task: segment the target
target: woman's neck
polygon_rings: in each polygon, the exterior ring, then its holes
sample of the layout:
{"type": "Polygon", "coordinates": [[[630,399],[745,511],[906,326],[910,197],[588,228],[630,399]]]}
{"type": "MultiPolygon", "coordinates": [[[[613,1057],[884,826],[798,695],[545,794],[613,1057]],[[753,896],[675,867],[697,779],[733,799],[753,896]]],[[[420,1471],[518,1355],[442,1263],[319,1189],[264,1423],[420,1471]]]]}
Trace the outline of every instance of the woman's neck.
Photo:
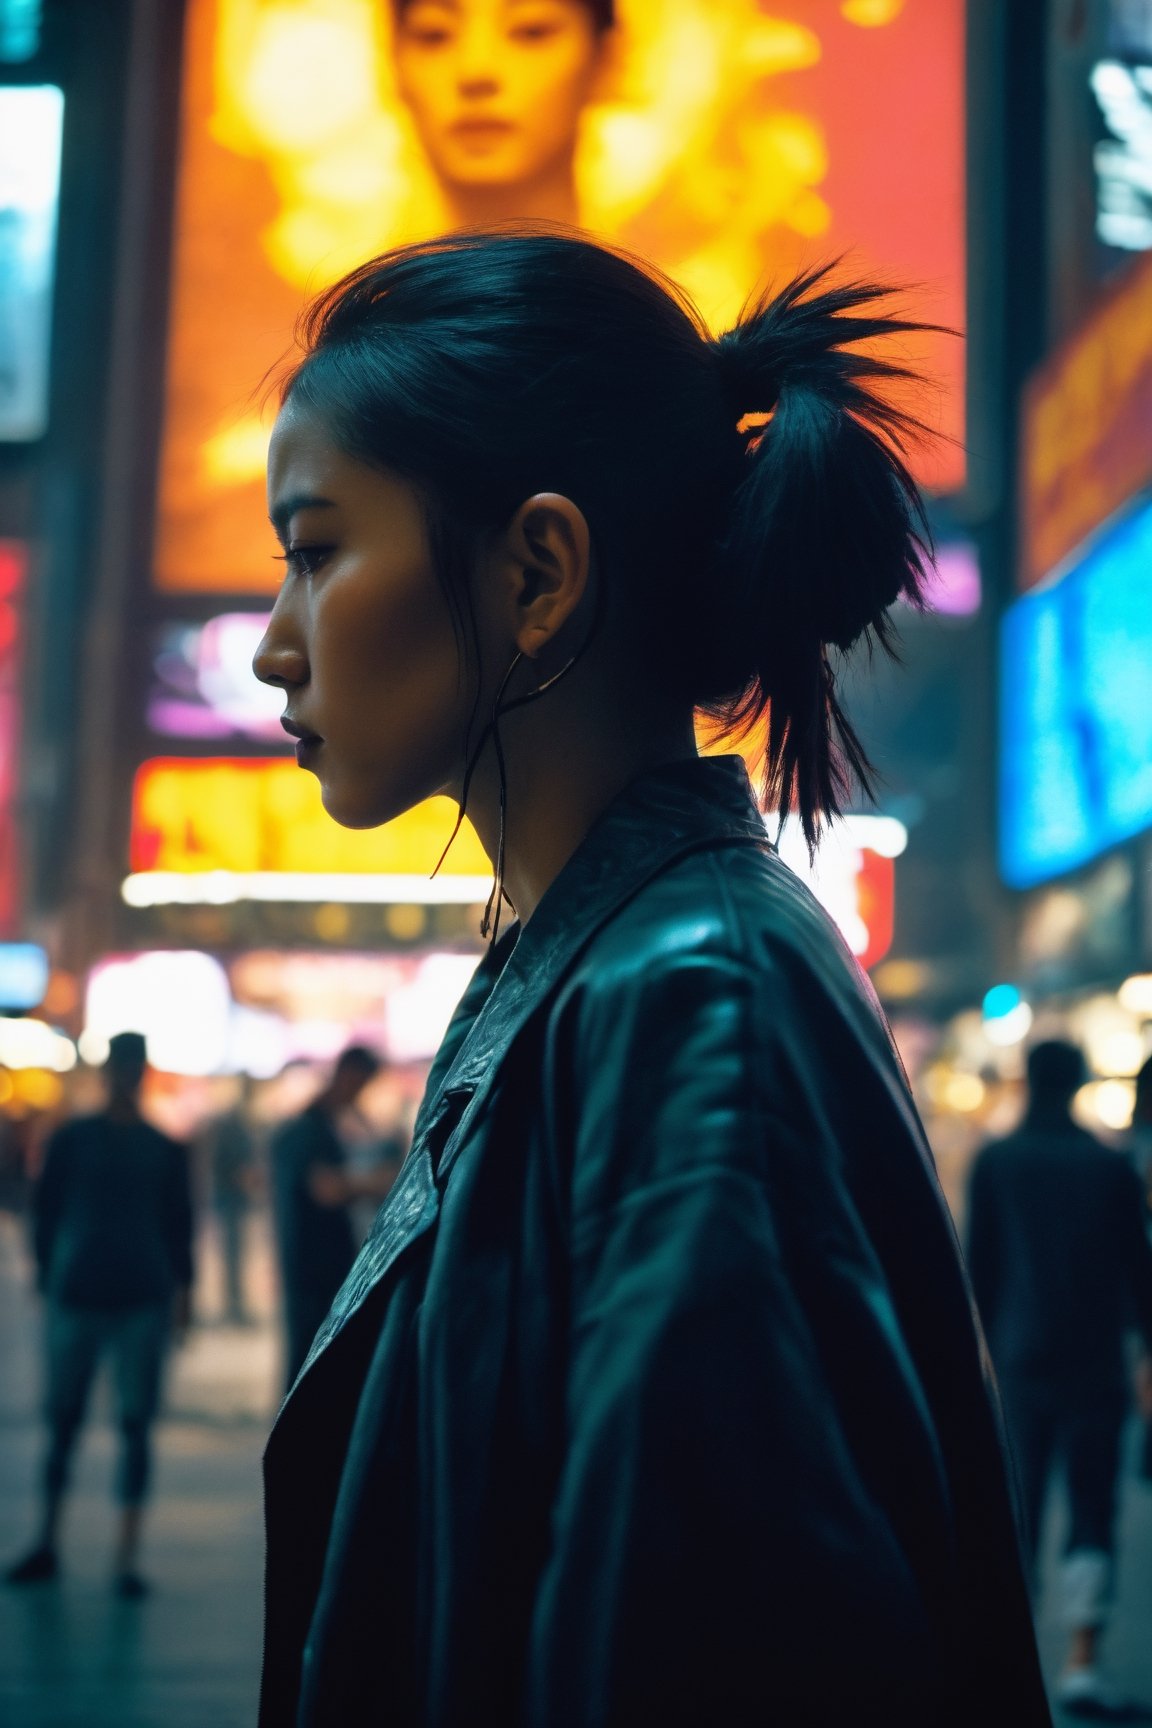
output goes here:
{"type": "MultiPolygon", "coordinates": [[[[607,807],[624,788],[647,771],[697,755],[691,713],[629,725],[603,708],[595,712],[562,714],[559,699],[548,723],[533,703],[509,716],[502,727],[507,783],[504,886],[520,923],[527,924],[545,893],[607,807]]],[[[499,846],[499,782],[493,753],[489,748],[478,771],[467,812],[494,864],[499,846]]],[[[562,697],[559,689],[540,700],[547,702],[562,697]]]]}

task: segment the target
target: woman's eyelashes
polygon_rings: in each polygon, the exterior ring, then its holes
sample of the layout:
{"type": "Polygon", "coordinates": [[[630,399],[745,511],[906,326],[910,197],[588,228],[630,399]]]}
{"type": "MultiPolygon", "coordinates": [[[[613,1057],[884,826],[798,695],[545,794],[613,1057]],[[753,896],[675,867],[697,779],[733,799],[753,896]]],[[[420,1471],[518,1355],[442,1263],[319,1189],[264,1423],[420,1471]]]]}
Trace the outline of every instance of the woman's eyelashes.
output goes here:
{"type": "Polygon", "coordinates": [[[306,578],[315,576],[333,550],[330,545],[291,545],[283,552],[276,555],[286,566],[290,574],[306,578]]]}

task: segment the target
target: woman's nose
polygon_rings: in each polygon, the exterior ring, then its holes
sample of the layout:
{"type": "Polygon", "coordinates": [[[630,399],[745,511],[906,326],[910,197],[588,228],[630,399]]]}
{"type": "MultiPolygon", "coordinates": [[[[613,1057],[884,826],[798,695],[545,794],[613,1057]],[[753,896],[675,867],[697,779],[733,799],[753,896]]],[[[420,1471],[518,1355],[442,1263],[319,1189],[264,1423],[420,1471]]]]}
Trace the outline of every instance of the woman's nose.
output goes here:
{"type": "Polygon", "coordinates": [[[494,95],[500,86],[499,66],[501,42],[495,33],[480,24],[465,31],[460,42],[457,66],[457,81],[460,92],[471,97],[494,95]]]}
{"type": "Polygon", "coordinates": [[[276,621],[273,617],[253,657],[252,669],[257,679],[268,685],[285,689],[297,688],[308,681],[308,664],[306,656],[298,646],[283,639],[276,628],[276,621]]]}

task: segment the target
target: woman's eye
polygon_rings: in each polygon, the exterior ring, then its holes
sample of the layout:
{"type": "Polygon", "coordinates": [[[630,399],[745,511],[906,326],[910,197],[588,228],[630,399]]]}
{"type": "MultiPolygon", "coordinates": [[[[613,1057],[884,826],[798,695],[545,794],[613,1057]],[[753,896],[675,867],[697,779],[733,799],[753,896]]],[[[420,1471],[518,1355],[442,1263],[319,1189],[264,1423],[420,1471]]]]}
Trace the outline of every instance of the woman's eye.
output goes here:
{"type": "Polygon", "coordinates": [[[510,39],[517,42],[537,44],[556,36],[559,27],[554,23],[542,21],[538,23],[524,23],[513,26],[509,32],[510,39]]]}
{"type": "Polygon", "coordinates": [[[307,546],[290,546],[281,557],[289,572],[300,577],[311,577],[316,574],[329,555],[332,549],[326,546],[311,545],[307,546]]]}
{"type": "Polygon", "coordinates": [[[453,19],[445,15],[441,6],[431,7],[414,7],[409,15],[404,17],[399,26],[399,34],[406,40],[420,47],[439,47],[445,45],[453,36],[453,19]]]}

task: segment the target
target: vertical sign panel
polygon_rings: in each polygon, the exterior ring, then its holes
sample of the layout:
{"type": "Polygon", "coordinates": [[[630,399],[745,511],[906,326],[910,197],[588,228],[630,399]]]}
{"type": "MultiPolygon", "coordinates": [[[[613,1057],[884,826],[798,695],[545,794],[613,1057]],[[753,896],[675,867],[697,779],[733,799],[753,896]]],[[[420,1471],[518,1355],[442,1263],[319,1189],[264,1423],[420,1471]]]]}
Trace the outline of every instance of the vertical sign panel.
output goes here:
{"type": "Polygon", "coordinates": [[[0,939],[16,934],[21,910],[20,857],[17,820],[21,695],[21,614],[27,567],[26,547],[19,541],[0,540],[0,939]]]}
{"type": "Polygon", "coordinates": [[[48,424],[50,339],[63,115],[63,93],[54,86],[0,87],[0,441],[21,442],[41,438],[48,424]]]}

